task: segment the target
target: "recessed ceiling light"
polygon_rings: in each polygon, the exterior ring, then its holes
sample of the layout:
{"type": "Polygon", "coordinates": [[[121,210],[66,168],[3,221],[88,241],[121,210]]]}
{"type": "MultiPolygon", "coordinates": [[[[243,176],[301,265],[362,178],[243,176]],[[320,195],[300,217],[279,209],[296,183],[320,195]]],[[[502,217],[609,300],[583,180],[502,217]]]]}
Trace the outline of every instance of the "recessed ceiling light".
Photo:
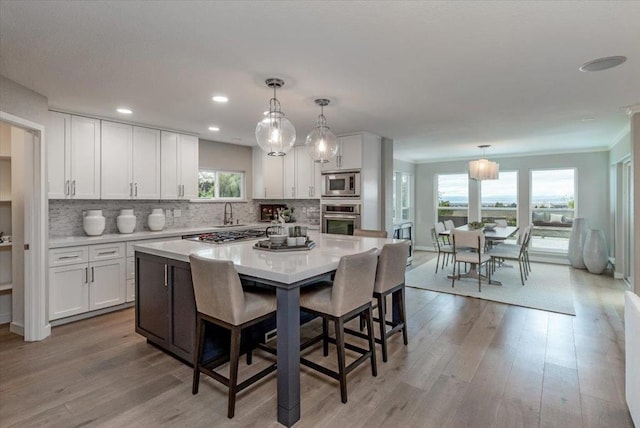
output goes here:
{"type": "Polygon", "coordinates": [[[220,128],[216,126],[210,126],[207,128],[211,131],[212,131],[216,132],[220,130],[220,128]]]}
{"type": "Polygon", "coordinates": [[[117,112],[123,114],[132,114],[132,110],[127,108],[117,108],[117,112]]]}
{"type": "Polygon", "coordinates": [[[590,72],[606,70],[620,65],[625,62],[627,58],[624,56],[613,56],[609,57],[600,58],[586,62],[579,69],[580,71],[585,72],[590,72]]]}
{"type": "Polygon", "coordinates": [[[588,122],[595,121],[595,118],[593,117],[584,117],[579,120],[582,122],[588,122]]]}
{"type": "Polygon", "coordinates": [[[224,103],[228,102],[228,97],[221,95],[217,95],[212,97],[212,100],[219,103],[224,103]]]}

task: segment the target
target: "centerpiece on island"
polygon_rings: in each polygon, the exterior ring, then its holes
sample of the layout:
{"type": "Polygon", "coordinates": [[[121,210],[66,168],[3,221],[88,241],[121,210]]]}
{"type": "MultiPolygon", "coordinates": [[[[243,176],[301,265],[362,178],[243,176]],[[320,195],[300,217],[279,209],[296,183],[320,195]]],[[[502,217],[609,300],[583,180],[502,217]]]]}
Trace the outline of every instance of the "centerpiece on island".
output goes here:
{"type": "Polygon", "coordinates": [[[478,230],[483,228],[485,223],[474,221],[468,224],[469,229],[472,230],[478,230]]]}

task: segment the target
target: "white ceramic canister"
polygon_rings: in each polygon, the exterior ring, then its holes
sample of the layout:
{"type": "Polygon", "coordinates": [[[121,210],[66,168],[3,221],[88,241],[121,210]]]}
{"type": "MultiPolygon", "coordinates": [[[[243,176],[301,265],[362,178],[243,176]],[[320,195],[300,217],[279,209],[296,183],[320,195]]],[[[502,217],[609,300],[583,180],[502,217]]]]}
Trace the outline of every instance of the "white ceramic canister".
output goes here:
{"type": "Polygon", "coordinates": [[[152,213],[148,217],[148,226],[151,231],[160,231],[164,229],[165,223],[165,217],[163,209],[159,208],[155,208],[157,209],[152,209],[152,213]]]}
{"type": "Polygon", "coordinates": [[[105,228],[105,218],[102,214],[102,210],[89,210],[84,214],[83,223],[83,228],[86,234],[90,236],[98,236],[102,234],[105,228]]]}
{"type": "Polygon", "coordinates": [[[136,217],[133,209],[120,209],[120,215],[116,218],[116,222],[118,230],[121,234],[126,234],[131,233],[134,231],[136,224],[136,217]]]}

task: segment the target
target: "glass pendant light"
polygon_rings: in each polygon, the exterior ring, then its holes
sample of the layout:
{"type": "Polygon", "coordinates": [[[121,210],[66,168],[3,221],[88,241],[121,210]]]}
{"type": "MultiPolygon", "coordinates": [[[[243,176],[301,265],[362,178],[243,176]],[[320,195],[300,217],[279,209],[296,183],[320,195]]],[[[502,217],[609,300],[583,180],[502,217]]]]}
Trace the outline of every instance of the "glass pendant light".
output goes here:
{"type": "Polygon", "coordinates": [[[482,149],[483,153],[481,159],[472,161],[469,162],[469,178],[474,179],[479,181],[484,180],[497,180],[499,177],[499,164],[495,162],[490,161],[484,158],[484,152],[486,148],[491,147],[490,145],[479,145],[478,147],[482,149]]]}
{"type": "Polygon", "coordinates": [[[317,125],[307,136],[305,144],[310,155],[313,160],[318,163],[326,163],[337,154],[338,148],[338,143],[336,137],[327,125],[326,117],[324,116],[323,111],[324,106],[328,105],[331,100],[325,99],[316,99],[315,103],[321,107],[321,114],[318,116],[317,125]]]}
{"type": "Polygon", "coordinates": [[[296,132],[293,125],[285,116],[281,109],[280,103],[276,97],[276,89],[284,86],[284,81],[276,78],[270,78],[265,81],[268,87],[273,88],[274,93],[269,105],[269,111],[258,123],[256,127],[255,134],[257,142],[261,149],[271,156],[284,156],[294,145],[296,138],[296,132]]]}

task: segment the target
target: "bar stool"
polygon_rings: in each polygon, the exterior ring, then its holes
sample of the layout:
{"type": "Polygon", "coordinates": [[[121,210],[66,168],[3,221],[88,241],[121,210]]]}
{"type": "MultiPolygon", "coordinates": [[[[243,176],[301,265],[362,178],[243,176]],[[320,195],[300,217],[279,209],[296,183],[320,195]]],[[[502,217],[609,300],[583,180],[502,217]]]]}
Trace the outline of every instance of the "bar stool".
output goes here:
{"type": "Polygon", "coordinates": [[[378,249],[372,249],[366,252],[341,257],[333,282],[325,281],[307,289],[302,289],[300,300],[300,306],[302,310],[323,317],[323,332],[302,345],[300,349],[304,349],[317,342],[323,340],[323,355],[328,356],[328,342],[334,343],[337,347],[338,367],[338,373],[303,357],[300,360],[301,364],[339,381],[342,404],[347,402],[346,374],[370,358],[372,375],[377,377],[377,371],[371,299],[375,280],[378,253],[378,249]],[[362,313],[366,315],[368,350],[345,342],[344,337],[345,329],[343,324],[362,313]],[[345,368],[345,348],[360,353],[360,357],[345,368]],[[333,321],[335,325],[335,339],[328,337],[328,321],[333,321]]]}
{"type": "MultiPolygon", "coordinates": [[[[242,330],[252,326],[272,316],[276,309],[275,295],[263,294],[244,291],[233,262],[229,261],[207,259],[193,254],[189,255],[196,304],[197,340],[193,366],[193,377],[192,394],[197,394],[201,372],[228,387],[228,418],[234,418],[236,394],[276,370],[276,363],[271,365],[244,381],[238,384],[238,364],[240,356],[241,334],[242,330]],[[205,334],[205,326],[208,322],[231,331],[230,355],[203,361],[203,354],[205,334]],[[213,370],[226,362],[230,362],[229,379],[213,370]]],[[[247,363],[251,364],[251,344],[247,353],[247,363]]],[[[274,354],[274,351],[262,346],[257,346],[274,354]]]]}
{"type": "Polygon", "coordinates": [[[376,342],[380,343],[382,347],[383,362],[387,362],[387,339],[398,331],[402,331],[405,346],[408,345],[408,340],[406,322],[405,289],[405,280],[406,262],[409,252],[409,241],[392,244],[385,244],[382,249],[378,261],[373,296],[377,300],[378,318],[373,319],[378,323],[380,331],[380,339],[376,338],[376,342]],[[398,296],[399,321],[395,324],[386,320],[386,297],[391,294],[398,296]],[[393,327],[387,332],[387,325],[393,327]]]}
{"type": "Polygon", "coordinates": [[[354,229],[354,231],[353,235],[356,236],[368,237],[387,238],[387,232],[384,230],[361,229],[360,229],[354,229]]]}

